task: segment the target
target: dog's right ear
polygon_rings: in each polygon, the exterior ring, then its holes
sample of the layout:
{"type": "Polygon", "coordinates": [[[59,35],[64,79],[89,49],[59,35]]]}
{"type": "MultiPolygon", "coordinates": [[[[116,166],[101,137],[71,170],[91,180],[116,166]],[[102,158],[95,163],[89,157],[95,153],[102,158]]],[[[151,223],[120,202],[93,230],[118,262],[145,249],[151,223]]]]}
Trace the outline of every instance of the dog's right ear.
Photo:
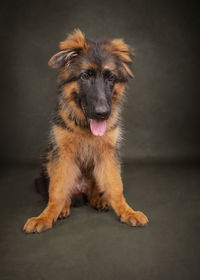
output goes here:
{"type": "Polygon", "coordinates": [[[77,55],[76,51],[70,51],[64,50],[66,51],[61,51],[58,53],[52,56],[48,63],[49,66],[54,69],[59,68],[63,66],[64,66],[67,61],[71,61],[70,60],[73,56],[77,56],[77,55]]]}
{"type": "Polygon", "coordinates": [[[67,37],[64,41],[60,42],[59,47],[61,51],[53,56],[50,60],[49,59],[48,65],[53,68],[57,68],[61,67],[65,65],[65,63],[70,62],[71,58],[78,55],[82,53],[86,53],[88,51],[89,47],[87,43],[84,35],[79,29],[75,29],[73,33],[68,35],[67,37]]]}

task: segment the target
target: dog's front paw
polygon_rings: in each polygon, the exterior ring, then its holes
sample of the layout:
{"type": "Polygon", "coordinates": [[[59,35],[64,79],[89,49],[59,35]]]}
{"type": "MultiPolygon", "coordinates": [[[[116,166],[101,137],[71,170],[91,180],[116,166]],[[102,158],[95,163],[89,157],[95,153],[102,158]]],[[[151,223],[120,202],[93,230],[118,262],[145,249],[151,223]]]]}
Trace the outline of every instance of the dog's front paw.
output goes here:
{"type": "Polygon", "coordinates": [[[139,211],[132,211],[134,212],[129,212],[125,214],[121,215],[121,222],[126,223],[132,226],[146,226],[149,220],[148,219],[146,216],[146,215],[139,211]]]}
{"type": "Polygon", "coordinates": [[[47,230],[48,229],[52,228],[52,222],[50,221],[46,218],[36,217],[32,217],[27,220],[23,228],[23,231],[26,233],[39,233],[47,230]]]}

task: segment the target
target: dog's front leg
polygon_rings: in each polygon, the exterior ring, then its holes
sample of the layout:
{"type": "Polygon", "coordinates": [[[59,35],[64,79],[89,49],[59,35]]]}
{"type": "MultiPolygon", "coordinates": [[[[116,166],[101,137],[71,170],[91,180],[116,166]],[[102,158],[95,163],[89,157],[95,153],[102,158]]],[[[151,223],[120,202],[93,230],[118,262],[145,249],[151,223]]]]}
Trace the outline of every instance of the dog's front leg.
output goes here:
{"type": "MultiPolygon", "coordinates": [[[[33,217],[27,220],[24,226],[23,230],[27,233],[41,232],[51,228],[56,221],[63,208],[65,207],[67,201],[70,208],[70,193],[73,187],[74,182],[79,175],[79,170],[73,160],[70,156],[64,155],[58,158],[54,159],[49,170],[50,176],[49,199],[47,207],[44,210],[38,217],[33,217]]],[[[69,208],[68,211],[69,213],[69,208]]]]}
{"type": "Polygon", "coordinates": [[[114,154],[114,151],[113,153],[109,151],[106,155],[102,155],[101,159],[97,162],[94,171],[94,175],[98,185],[102,191],[104,191],[105,196],[118,216],[120,217],[121,222],[126,223],[132,226],[144,226],[148,223],[148,219],[142,212],[138,211],[134,211],[127,203],[123,194],[123,187],[120,174],[120,166],[118,160],[114,154]]]}

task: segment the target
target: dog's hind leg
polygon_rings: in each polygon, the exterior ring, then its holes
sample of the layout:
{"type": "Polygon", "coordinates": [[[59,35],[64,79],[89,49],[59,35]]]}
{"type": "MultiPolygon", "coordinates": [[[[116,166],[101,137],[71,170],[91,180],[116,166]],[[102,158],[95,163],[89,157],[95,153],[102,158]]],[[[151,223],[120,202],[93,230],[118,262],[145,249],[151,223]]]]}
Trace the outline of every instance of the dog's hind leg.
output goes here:
{"type": "Polygon", "coordinates": [[[71,199],[67,199],[61,212],[60,213],[58,218],[60,219],[64,219],[68,217],[69,215],[70,217],[70,211],[71,199]]]}
{"type": "Polygon", "coordinates": [[[59,219],[63,219],[69,216],[69,214],[70,216],[69,205],[70,203],[72,207],[79,207],[86,204],[90,203],[91,196],[93,193],[93,187],[94,183],[92,179],[87,179],[83,177],[80,177],[75,183],[73,189],[73,194],[71,197],[71,201],[67,200],[59,216],[59,219]]]}
{"type": "Polygon", "coordinates": [[[110,208],[110,204],[106,198],[105,197],[103,192],[100,192],[100,191],[97,185],[95,184],[92,189],[91,194],[89,198],[89,203],[91,207],[97,210],[104,211],[108,211],[110,208]]]}

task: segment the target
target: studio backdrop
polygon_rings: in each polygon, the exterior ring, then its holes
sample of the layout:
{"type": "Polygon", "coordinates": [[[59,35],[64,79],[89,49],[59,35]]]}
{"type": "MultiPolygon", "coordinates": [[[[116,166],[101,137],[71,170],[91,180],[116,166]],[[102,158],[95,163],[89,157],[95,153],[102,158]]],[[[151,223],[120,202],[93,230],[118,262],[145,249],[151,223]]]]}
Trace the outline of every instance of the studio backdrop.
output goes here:
{"type": "Polygon", "coordinates": [[[1,75],[2,82],[1,91],[0,114],[1,140],[0,147],[1,162],[38,162],[42,153],[46,146],[51,113],[56,103],[56,71],[49,68],[47,64],[50,58],[58,49],[58,43],[66,37],[75,28],[80,28],[88,38],[96,39],[109,38],[122,38],[135,49],[136,56],[133,65],[134,79],[130,81],[126,96],[123,113],[124,123],[123,127],[124,135],[124,144],[122,148],[122,156],[125,161],[168,160],[198,160],[200,155],[199,146],[200,135],[199,130],[199,81],[197,63],[198,48],[197,43],[198,34],[197,21],[197,7],[188,6],[181,1],[145,1],[115,0],[88,1],[84,0],[62,1],[8,1],[1,6],[1,49],[1,75]]]}

